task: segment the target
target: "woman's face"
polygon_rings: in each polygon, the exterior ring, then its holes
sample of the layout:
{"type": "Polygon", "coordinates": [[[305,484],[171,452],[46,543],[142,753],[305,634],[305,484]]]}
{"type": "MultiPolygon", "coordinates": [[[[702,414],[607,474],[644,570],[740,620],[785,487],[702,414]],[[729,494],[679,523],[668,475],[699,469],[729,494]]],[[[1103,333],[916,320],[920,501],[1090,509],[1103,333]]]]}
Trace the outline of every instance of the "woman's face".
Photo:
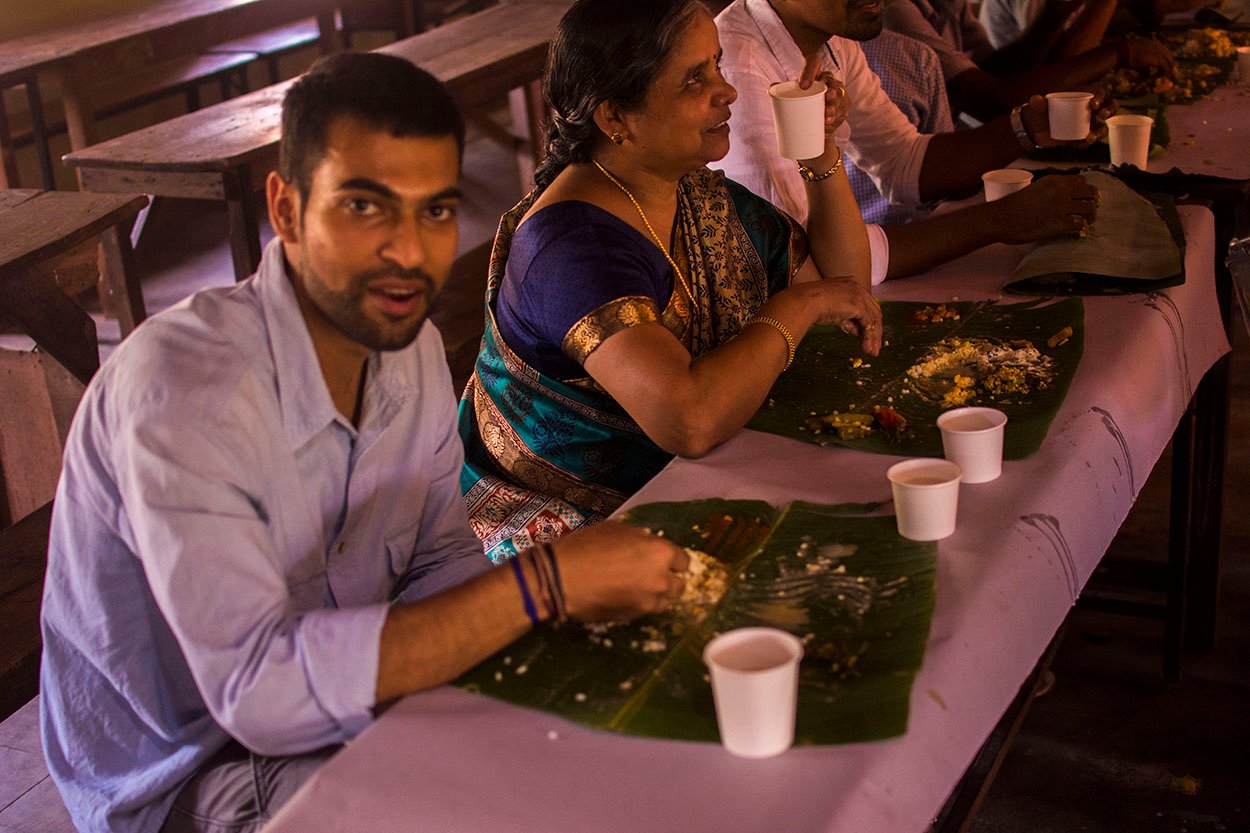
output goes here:
{"type": "Polygon", "coordinates": [[[636,145],[647,165],[669,169],[679,175],[723,158],[729,151],[729,106],[736,98],[736,91],[722,76],[719,69],[721,52],[717,30],[712,17],[700,11],[681,35],[659,74],[648,90],[641,110],[624,115],[631,141],[636,145]]]}

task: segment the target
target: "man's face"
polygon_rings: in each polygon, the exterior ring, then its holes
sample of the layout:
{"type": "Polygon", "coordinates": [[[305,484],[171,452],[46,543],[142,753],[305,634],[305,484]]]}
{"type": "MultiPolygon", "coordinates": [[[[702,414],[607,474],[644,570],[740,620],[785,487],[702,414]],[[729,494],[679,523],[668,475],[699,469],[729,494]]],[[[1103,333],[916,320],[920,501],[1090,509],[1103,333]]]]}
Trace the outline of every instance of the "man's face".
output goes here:
{"type": "Polygon", "coordinates": [[[308,198],[300,200],[293,183],[284,185],[297,207],[292,227],[282,235],[298,294],[302,294],[306,317],[309,305],[345,338],[370,351],[400,349],[413,341],[447,278],[456,252],[458,236],[457,214],[460,201],[459,151],[454,137],[397,137],[350,116],[339,116],[327,128],[325,154],[313,172],[308,198]]]}
{"type": "Polygon", "coordinates": [[[835,35],[857,41],[868,40],[878,35],[882,28],[882,0],[772,0],[772,4],[789,31],[806,55],[813,51],[812,45],[822,43],[835,35]]]}

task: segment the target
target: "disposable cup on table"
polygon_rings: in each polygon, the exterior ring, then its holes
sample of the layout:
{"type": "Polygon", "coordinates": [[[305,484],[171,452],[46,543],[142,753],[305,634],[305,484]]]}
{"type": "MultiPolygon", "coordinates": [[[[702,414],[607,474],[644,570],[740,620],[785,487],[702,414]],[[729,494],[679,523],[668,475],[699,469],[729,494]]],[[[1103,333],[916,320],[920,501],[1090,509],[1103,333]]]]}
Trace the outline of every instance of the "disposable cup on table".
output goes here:
{"type": "Polygon", "coordinates": [[[946,459],[957,464],[962,472],[962,483],[974,484],[989,482],[1001,475],[1004,434],[1008,416],[1000,410],[983,407],[965,407],[950,410],[939,416],[936,422],[940,430],[946,459]]]}
{"type": "Polygon", "coordinates": [[[1089,105],[1093,97],[1093,93],[1074,91],[1052,92],[1046,95],[1050,137],[1062,141],[1077,141],[1085,139],[1090,131],[1090,121],[1091,115],[1089,105]]]}
{"type": "Polygon", "coordinates": [[[772,85],[769,90],[779,153],[783,157],[796,160],[811,159],[821,155],[825,149],[824,110],[825,83],[815,82],[806,89],[801,89],[797,81],[787,81],[772,85]]]}
{"type": "Polygon", "coordinates": [[[1236,49],[1238,80],[1243,85],[1250,85],[1250,46],[1241,46],[1236,49]]]}
{"type": "Polygon", "coordinates": [[[960,481],[962,473],[959,465],[949,460],[926,458],[917,458],[898,463],[887,469],[887,477],[891,483],[898,531],[903,537],[918,541],[935,541],[949,536],[955,531],[960,481]]]}
{"type": "Polygon", "coordinates": [[[1143,115],[1124,114],[1111,117],[1107,120],[1111,162],[1113,166],[1132,165],[1142,171],[1146,171],[1153,118],[1143,115]]]}
{"type": "Polygon", "coordinates": [[[1023,189],[1032,183],[1033,175],[1029,171],[1018,169],[999,169],[986,172],[981,177],[984,185],[986,202],[991,202],[1023,189]]]}
{"type": "Polygon", "coordinates": [[[797,697],[798,669],[803,653],[802,640],[778,628],[750,627],[724,632],[708,642],[703,651],[703,658],[709,669],[721,742],[728,751],[741,757],[752,758],[772,757],[786,751],[793,743],[797,697]]]}

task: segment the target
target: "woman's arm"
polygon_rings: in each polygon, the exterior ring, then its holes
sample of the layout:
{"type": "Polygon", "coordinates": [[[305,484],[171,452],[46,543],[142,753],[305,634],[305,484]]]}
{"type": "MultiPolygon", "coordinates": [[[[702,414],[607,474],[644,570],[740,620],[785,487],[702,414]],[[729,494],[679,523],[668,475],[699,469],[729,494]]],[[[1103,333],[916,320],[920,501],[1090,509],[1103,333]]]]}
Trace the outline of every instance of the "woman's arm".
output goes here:
{"type": "MultiPolygon", "coordinates": [[[[790,344],[775,325],[751,322],[725,344],[695,359],[668,330],[657,324],[637,325],[608,337],[585,361],[584,368],[630,415],[658,446],[684,457],[700,457],[741,429],[757,410],[788,361],[790,344]]],[[[864,349],[874,356],[881,347],[881,311],[866,289],[848,278],[819,280],[809,260],[800,274],[806,280],[776,294],[760,308],[755,320],[769,317],[787,329],[796,346],[813,324],[837,324],[859,336],[864,349]]]]}

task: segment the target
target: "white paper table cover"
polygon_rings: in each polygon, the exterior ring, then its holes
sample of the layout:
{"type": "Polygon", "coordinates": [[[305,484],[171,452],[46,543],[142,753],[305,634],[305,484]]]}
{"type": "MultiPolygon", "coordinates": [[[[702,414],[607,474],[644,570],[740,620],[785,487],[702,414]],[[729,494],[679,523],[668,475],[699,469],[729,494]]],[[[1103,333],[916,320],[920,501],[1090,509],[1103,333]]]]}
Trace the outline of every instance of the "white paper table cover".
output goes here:
{"type": "MultiPolygon", "coordinates": [[[[1085,356],[1041,451],[1026,460],[1008,461],[999,481],[962,488],[959,529],[939,546],[936,607],[923,666],[914,682],[909,730],[900,738],[866,744],[794,749],[775,759],[736,759],[714,744],[641,739],[582,727],[551,715],[446,687],[406,697],[328,763],[266,829],[266,833],[317,831],[630,831],[906,833],[925,830],[1046,647],[1123,520],[1206,369],[1227,350],[1213,289],[1213,218],[1204,208],[1183,207],[1189,281],[1157,295],[1086,299],[1085,356]]],[[[699,461],[677,459],[641,491],[631,503],[711,497],[764,499],[777,504],[798,499],[831,503],[888,499],[885,469],[899,458],[809,444],[747,430],[699,461]]],[[[880,294],[889,298],[934,301],[993,297],[1022,255],[1023,247],[993,246],[918,278],[888,283],[880,294]]]]}

